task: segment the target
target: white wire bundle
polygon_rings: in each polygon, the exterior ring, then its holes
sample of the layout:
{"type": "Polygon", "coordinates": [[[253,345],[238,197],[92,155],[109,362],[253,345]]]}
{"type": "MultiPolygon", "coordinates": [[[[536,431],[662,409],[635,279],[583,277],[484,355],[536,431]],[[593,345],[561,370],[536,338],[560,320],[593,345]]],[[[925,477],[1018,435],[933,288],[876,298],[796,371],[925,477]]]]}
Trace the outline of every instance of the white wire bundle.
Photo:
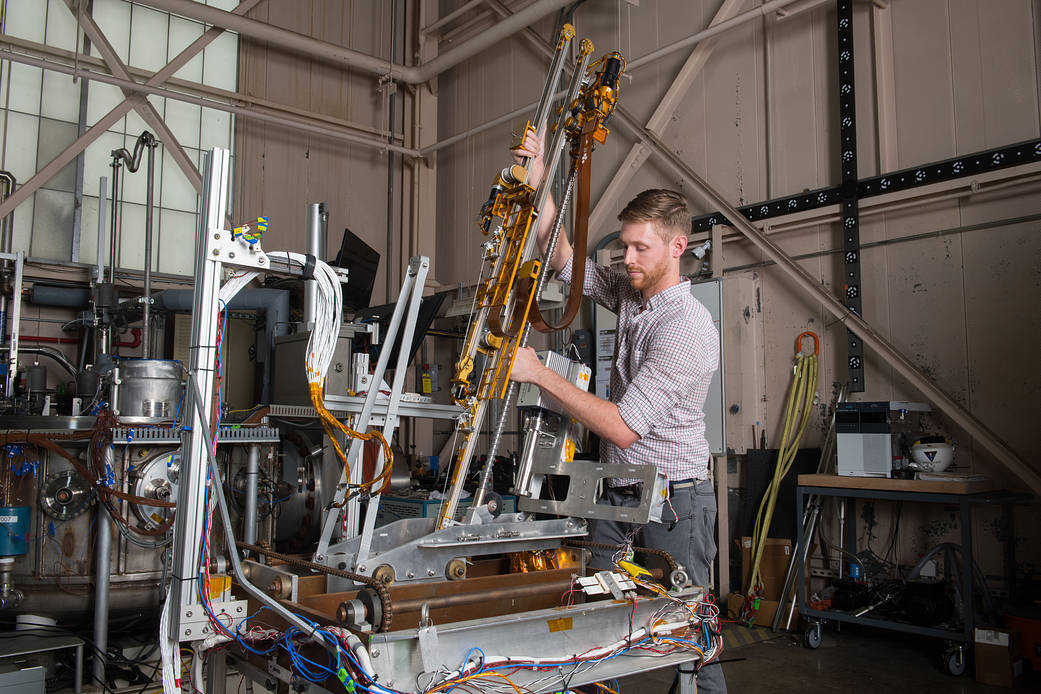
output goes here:
{"type": "Polygon", "coordinates": [[[172,591],[168,591],[161,613],[159,640],[163,689],[164,694],[180,694],[181,690],[179,678],[175,666],[179,671],[180,664],[175,655],[179,646],[178,642],[171,638],[169,631],[169,622],[173,609],[172,591]]]}
{"type": "MultiPolygon", "coordinates": [[[[312,404],[320,417],[323,427],[331,440],[334,450],[345,467],[349,480],[350,468],[346,454],[339,443],[336,430],[355,439],[368,440],[375,439],[379,441],[384,455],[383,469],[376,478],[359,486],[366,492],[378,482],[389,483],[389,476],[393,463],[393,455],[386,439],[376,430],[367,433],[355,431],[335,418],[325,407],[323,388],[326,375],[336,347],[342,320],[342,296],[338,278],[330,266],[322,261],[312,258],[316,293],[315,323],[310,336],[305,363],[305,368],[312,404]]],[[[304,267],[308,264],[308,257],[299,253],[285,252],[288,264],[304,267]]],[[[276,255],[281,258],[282,251],[276,255]]]]}
{"type": "MultiPolygon", "coordinates": [[[[315,324],[308,343],[307,355],[305,363],[308,382],[319,386],[323,385],[336,345],[342,319],[342,295],[338,278],[330,266],[319,259],[313,259],[314,267],[313,273],[316,289],[316,301],[315,324]]],[[[285,255],[289,264],[305,267],[308,261],[307,256],[286,251],[285,255]]],[[[277,256],[282,256],[280,251],[277,256]]]]}

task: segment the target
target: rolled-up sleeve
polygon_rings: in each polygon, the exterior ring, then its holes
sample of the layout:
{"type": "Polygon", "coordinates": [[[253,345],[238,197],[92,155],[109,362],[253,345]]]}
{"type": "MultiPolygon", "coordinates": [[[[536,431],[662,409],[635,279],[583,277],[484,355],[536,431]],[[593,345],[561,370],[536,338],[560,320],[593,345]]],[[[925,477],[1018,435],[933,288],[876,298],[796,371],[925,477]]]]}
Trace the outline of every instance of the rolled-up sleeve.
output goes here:
{"type": "Polygon", "coordinates": [[[692,397],[695,386],[705,379],[710,379],[718,364],[719,355],[718,338],[713,340],[714,330],[707,331],[688,321],[672,320],[663,325],[651,337],[644,349],[632,356],[640,361],[635,374],[617,405],[620,416],[633,432],[642,437],[658,425],[667,421],[670,413],[683,399],[692,397]]]}
{"type": "MultiPolygon", "coordinates": [[[[612,311],[617,312],[620,299],[619,295],[620,289],[618,285],[622,277],[619,273],[599,265],[589,258],[584,258],[584,274],[583,294],[590,297],[597,303],[612,311]]],[[[566,283],[571,283],[574,270],[573,264],[575,256],[573,254],[563,269],[557,274],[557,278],[566,283]]]]}

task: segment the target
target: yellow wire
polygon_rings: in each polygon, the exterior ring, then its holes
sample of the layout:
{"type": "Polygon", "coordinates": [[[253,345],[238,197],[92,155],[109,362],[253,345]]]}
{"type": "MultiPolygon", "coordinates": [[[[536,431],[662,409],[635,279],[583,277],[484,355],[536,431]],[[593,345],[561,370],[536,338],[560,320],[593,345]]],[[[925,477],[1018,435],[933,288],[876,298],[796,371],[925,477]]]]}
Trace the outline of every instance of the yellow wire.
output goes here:
{"type": "Polygon", "coordinates": [[[608,687],[600,682],[595,682],[595,686],[609,694],[619,694],[618,692],[608,687]]]}
{"type": "Polygon", "coordinates": [[[440,691],[457,686],[471,680],[492,677],[497,677],[504,680],[519,694],[524,694],[518,686],[504,674],[497,672],[479,672],[461,678],[445,682],[430,690],[428,694],[433,694],[440,691]]]}
{"type": "MultiPolygon", "coordinates": [[[[389,475],[393,465],[393,453],[386,439],[380,431],[374,429],[367,433],[358,432],[345,425],[332,415],[324,405],[323,398],[323,384],[311,382],[309,387],[312,404],[319,415],[324,429],[332,442],[337,455],[345,467],[348,480],[350,479],[350,469],[346,455],[339,444],[333,430],[337,430],[354,439],[365,441],[375,439],[379,441],[382,447],[384,455],[384,464],[380,474],[369,481],[361,483],[361,488],[369,491],[377,482],[384,480],[384,488],[389,480],[389,475]]],[[[381,487],[380,492],[385,491],[381,487]]]]}
{"type": "Polygon", "coordinates": [[[753,535],[756,549],[753,560],[749,583],[750,592],[760,585],[759,569],[766,538],[769,531],[769,523],[772,518],[781,482],[793,466],[800,442],[808,423],[813,404],[817,380],[817,355],[804,356],[800,354],[797,359],[793,381],[787,404],[785,420],[775,473],[761,501],[757,514],[753,535]],[[796,406],[800,408],[796,416],[796,406]]]}

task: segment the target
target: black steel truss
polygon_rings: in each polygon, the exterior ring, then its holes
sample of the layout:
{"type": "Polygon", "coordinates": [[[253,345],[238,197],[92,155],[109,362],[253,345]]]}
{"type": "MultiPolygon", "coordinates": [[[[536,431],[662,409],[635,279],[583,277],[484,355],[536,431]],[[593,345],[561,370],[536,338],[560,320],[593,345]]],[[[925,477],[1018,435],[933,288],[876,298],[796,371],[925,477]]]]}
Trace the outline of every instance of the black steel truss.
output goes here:
{"type": "MultiPolygon", "coordinates": [[[[1041,139],[1034,139],[898,171],[857,181],[857,198],[862,199],[898,191],[907,190],[1034,162],[1041,161],[1041,139]]],[[[753,204],[737,208],[745,217],[754,222],[838,204],[841,199],[841,186],[832,186],[753,204]]],[[[729,223],[719,212],[699,216],[692,219],[692,233],[708,232],[713,225],[729,223]]]]}

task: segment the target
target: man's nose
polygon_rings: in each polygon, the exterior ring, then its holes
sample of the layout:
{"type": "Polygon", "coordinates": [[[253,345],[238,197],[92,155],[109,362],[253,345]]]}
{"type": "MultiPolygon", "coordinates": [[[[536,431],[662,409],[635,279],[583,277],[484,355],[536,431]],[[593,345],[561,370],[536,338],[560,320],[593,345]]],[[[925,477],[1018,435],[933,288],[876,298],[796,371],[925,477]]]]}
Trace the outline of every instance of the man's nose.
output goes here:
{"type": "Polygon", "coordinates": [[[624,252],[624,264],[627,266],[632,265],[635,258],[635,253],[632,249],[628,248],[624,252]]]}

